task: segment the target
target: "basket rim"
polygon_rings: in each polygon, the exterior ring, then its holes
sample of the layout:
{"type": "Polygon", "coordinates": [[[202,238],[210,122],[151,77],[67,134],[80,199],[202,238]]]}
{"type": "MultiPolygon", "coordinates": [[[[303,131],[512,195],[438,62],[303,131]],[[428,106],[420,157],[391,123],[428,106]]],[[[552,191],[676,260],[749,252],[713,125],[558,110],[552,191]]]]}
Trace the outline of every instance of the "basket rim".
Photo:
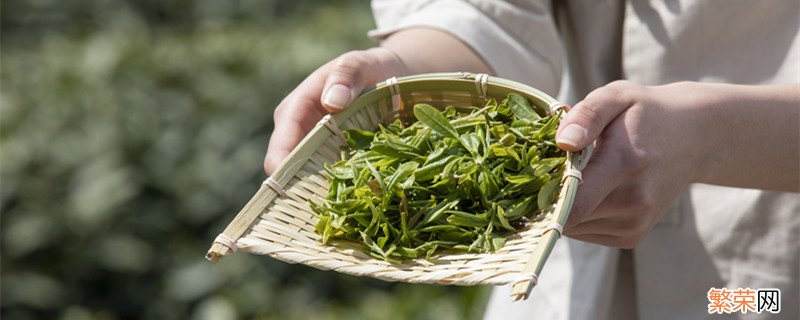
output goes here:
{"type": "MultiPolygon", "coordinates": [[[[340,121],[348,118],[376,99],[391,95],[391,90],[392,82],[396,83],[399,87],[401,92],[404,92],[403,88],[412,85],[430,85],[437,82],[441,83],[448,82],[455,84],[474,85],[484,74],[477,74],[466,72],[449,72],[447,73],[428,73],[412,75],[400,77],[392,77],[384,81],[378,83],[363,90],[361,94],[342,111],[332,114],[335,120],[340,121]]],[[[489,75],[484,79],[487,86],[503,89],[509,91],[514,91],[534,99],[534,107],[548,115],[552,115],[551,107],[560,104],[556,99],[540,90],[516,81],[489,75]],[[537,100],[543,104],[536,104],[537,100]]]]}

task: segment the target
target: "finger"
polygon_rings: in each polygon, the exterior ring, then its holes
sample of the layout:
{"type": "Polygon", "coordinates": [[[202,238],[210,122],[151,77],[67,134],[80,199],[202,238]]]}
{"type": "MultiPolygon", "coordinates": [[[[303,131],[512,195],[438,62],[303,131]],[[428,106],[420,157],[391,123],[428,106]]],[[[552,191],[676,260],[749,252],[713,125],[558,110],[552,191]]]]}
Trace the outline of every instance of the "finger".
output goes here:
{"type": "Polygon", "coordinates": [[[324,81],[327,74],[327,66],[323,66],[308,77],[279,104],[275,111],[273,119],[274,123],[274,129],[270,138],[269,145],[264,162],[264,169],[267,175],[271,175],[303,138],[323,116],[326,112],[320,104],[318,98],[322,91],[324,81]]]}
{"type": "Polygon", "coordinates": [[[621,237],[616,236],[612,235],[598,234],[585,234],[587,235],[571,236],[571,238],[586,242],[612,247],[627,249],[632,249],[639,245],[640,240],[621,237]]]}
{"type": "Polygon", "coordinates": [[[311,129],[328,112],[342,111],[367,85],[371,85],[392,75],[401,76],[406,74],[406,69],[400,60],[388,50],[383,48],[374,48],[366,51],[356,51],[348,53],[330,62],[314,72],[307,78],[280,103],[276,109],[274,118],[275,126],[264,162],[264,169],[267,174],[271,175],[311,129]],[[344,86],[347,90],[343,90],[339,86],[344,86]]]}
{"type": "Polygon", "coordinates": [[[278,167],[300,142],[305,136],[324,115],[326,112],[321,109],[306,111],[304,118],[298,118],[296,113],[281,120],[276,120],[275,128],[270,138],[269,146],[265,157],[264,168],[267,175],[273,174],[278,167]]]}
{"type": "Polygon", "coordinates": [[[620,172],[621,156],[614,148],[613,141],[608,141],[602,138],[602,142],[598,147],[586,167],[582,172],[583,182],[578,189],[565,228],[567,230],[581,222],[592,218],[591,216],[595,210],[609,194],[621,184],[623,177],[616,173],[620,172]]]}
{"type": "Polygon", "coordinates": [[[618,237],[636,237],[647,232],[648,226],[648,221],[643,219],[641,215],[628,214],[623,216],[618,216],[611,218],[596,219],[584,222],[572,227],[564,232],[565,235],[572,237],[584,235],[594,235],[599,234],[610,235],[618,237]]]}
{"type": "Polygon", "coordinates": [[[640,87],[632,82],[618,81],[592,91],[584,100],[578,103],[569,111],[561,122],[557,134],[556,141],[559,147],[568,151],[577,151],[581,150],[597,139],[604,128],[633,104],[631,97],[631,92],[640,87]]]}
{"type": "Polygon", "coordinates": [[[330,72],[325,82],[324,91],[321,97],[321,104],[330,112],[339,112],[348,106],[360,93],[367,86],[385,80],[392,75],[397,76],[403,75],[398,68],[400,64],[398,59],[385,48],[374,48],[367,51],[355,51],[347,53],[333,61],[330,68],[330,72]]]}
{"type": "Polygon", "coordinates": [[[581,223],[586,223],[591,221],[611,218],[616,217],[623,213],[640,214],[646,213],[652,208],[652,204],[645,192],[640,184],[622,184],[608,194],[603,200],[595,209],[592,214],[581,221],[581,223]]]}

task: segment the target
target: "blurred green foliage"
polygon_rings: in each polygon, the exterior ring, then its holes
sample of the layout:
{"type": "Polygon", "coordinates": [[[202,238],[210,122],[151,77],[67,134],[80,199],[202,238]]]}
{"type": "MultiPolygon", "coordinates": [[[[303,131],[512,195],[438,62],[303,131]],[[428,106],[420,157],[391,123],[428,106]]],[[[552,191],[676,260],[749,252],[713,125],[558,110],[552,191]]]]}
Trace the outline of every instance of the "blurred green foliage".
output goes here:
{"type": "Polygon", "coordinates": [[[0,198],[2,253],[0,287],[2,319],[354,319],[473,319],[481,316],[488,293],[487,288],[462,288],[387,283],[282,263],[266,257],[238,254],[214,266],[202,259],[211,241],[255,191],[264,177],[261,164],[272,125],[272,110],[293,87],[319,65],[348,50],[372,46],[364,33],[374,26],[366,1],[154,1],[91,0],[69,1],[2,1],[0,116],[0,198]]]}

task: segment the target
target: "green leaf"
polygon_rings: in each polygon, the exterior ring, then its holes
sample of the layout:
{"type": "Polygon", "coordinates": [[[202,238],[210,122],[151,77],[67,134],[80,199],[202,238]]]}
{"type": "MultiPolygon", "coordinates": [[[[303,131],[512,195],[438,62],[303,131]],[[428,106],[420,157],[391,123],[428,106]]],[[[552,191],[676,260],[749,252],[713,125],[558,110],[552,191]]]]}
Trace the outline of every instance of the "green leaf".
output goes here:
{"type": "Polygon", "coordinates": [[[510,93],[507,98],[509,107],[513,113],[517,118],[522,119],[534,121],[540,119],[540,116],[533,111],[527,99],[518,94],[510,93]]]}
{"type": "Polygon", "coordinates": [[[554,137],[559,121],[559,116],[553,116],[549,117],[548,121],[538,130],[534,136],[538,139],[541,139],[550,136],[554,137]]]}
{"type": "Polygon", "coordinates": [[[442,232],[455,231],[460,230],[460,228],[456,226],[452,225],[431,225],[433,226],[428,226],[420,229],[417,231],[430,233],[435,232],[442,232]]]}
{"type": "Polygon", "coordinates": [[[460,211],[453,211],[449,210],[444,213],[450,214],[447,218],[447,222],[453,225],[469,227],[484,227],[489,225],[489,220],[476,215],[460,211]]]}
{"type": "Polygon", "coordinates": [[[506,134],[502,136],[502,138],[498,141],[504,146],[509,147],[513,147],[515,144],[516,140],[516,136],[512,134],[506,134]]]}
{"type": "Polygon", "coordinates": [[[429,211],[428,212],[423,220],[418,226],[423,226],[428,224],[439,219],[445,212],[457,204],[460,200],[452,200],[447,201],[447,200],[440,203],[429,211]]]}
{"type": "Polygon", "coordinates": [[[364,232],[363,231],[359,231],[359,233],[364,244],[366,244],[372,251],[373,252],[377,254],[381,257],[385,257],[385,255],[383,249],[368,235],[364,232]]]}
{"type": "Polygon", "coordinates": [[[390,176],[388,182],[385,187],[385,190],[390,191],[394,189],[400,181],[404,180],[414,173],[417,168],[419,164],[415,162],[407,162],[400,165],[392,176],[390,176]]]}
{"type": "Polygon", "coordinates": [[[507,218],[505,214],[505,210],[500,206],[497,206],[496,211],[497,209],[496,216],[501,224],[499,225],[508,230],[513,231],[515,230],[509,223],[507,218]]]}
{"type": "Polygon", "coordinates": [[[353,173],[348,163],[344,161],[340,161],[331,166],[327,164],[324,165],[324,169],[328,175],[336,179],[344,180],[353,179],[353,173]]]}
{"type": "Polygon", "coordinates": [[[553,139],[558,117],[538,117],[522,96],[510,95],[501,102],[492,99],[483,108],[449,106],[441,112],[426,104],[415,105],[414,112],[419,121],[405,127],[399,120],[380,126],[373,132],[350,130],[347,135],[349,150],[342,150],[342,161],[324,167],[330,185],[329,194],[320,203],[308,203],[320,218],[314,229],[325,242],[335,239],[347,239],[364,243],[373,257],[391,262],[414,258],[428,258],[445,248],[470,252],[490,252],[500,249],[508,236],[535,214],[551,206],[557,190],[565,155],[556,145],[553,139]]]}
{"type": "Polygon", "coordinates": [[[539,176],[544,175],[550,172],[555,168],[560,165],[564,163],[566,159],[565,157],[560,157],[558,158],[548,158],[539,160],[536,164],[535,170],[534,171],[534,175],[539,176]]]}
{"type": "Polygon", "coordinates": [[[418,121],[422,122],[442,136],[458,140],[459,137],[457,132],[451,123],[438,110],[427,104],[416,104],[413,111],[418,121]]]}
{"type": "Polygon", "coordinates": [[[559,187],[560,183],[560,179],[552,179],[547,183],[543,186],[539,192],[537,202],[539,210],[544,211],[548,209],[553,203],[559,187]]]}
{"type": "Polygon", "coordinates": [[[356,129],[352,129],[350,130],[346,130],[342,132],[347,142],[349,147],[352,149],[364,150],[368,148],[372,142],[374,137],[374,133],[369,131],[356,129]]]}
{"type": "Polygon", "coordinates": [[[506,238],[502,236],[496,235],[492,235],[491,238],[491,242],[492,246],[491,251],[495,251],[498,250],[504,246],[506,241],[506,238]]]}
{"type": "Polygon", "coordinates": [[[475,158],[479,157],[478,150],[480,146],[480,142],[478,136],[473,132],[471,133],[466,133],[460,136],[459,139],[461,143],[470,154],[475,158]]]}
{"type": "Polygon", "coordinates": [[[500,188],[498,184],[498,177],[489,170],[484,166],[480,166],[480,172],[478,176],[478,184],[480,189],[482,193],[485,197],[490,199],[495,197],[495,195],[499,192],[500,188]]]}
{"type": "Polygon", "coordinates": [[[522,184],[529,183],[537,179],[537,177],[531,174],[522,174],[518,175],[508,176],[505,178],[509,183],[514,184],[522,184]]]}
{"type": "Polygon", "coordinates": [[[434,178],[437,173],[441,173],[446,165],[457,157],[452,155],[440,159],[434,162],[425,164],[424,166],[416,169],[415,174],[417,181],[428,181],[434,178]]]}

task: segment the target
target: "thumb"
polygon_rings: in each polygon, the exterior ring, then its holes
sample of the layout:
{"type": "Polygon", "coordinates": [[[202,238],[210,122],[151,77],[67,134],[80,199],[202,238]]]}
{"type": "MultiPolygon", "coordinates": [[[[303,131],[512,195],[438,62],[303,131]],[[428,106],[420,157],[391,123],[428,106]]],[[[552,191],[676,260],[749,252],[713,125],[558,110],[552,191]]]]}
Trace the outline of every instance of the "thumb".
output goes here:
{"type": "Polygon", "coordinates": [[[361,92],[365,87],[386,79],[391,76],[399,76],[404,74],[401,70],[401,64],[394,54],[383,48],[374,48],[366,51],[352,51],[341,56],[332,62],[321,98],[322,106],[329,112],[338,112],[346,108],[361,92]]]}
{"type": "Polygon", "coordinates": [[[561,122],[556,137],[556,142],[561,149],[568,151],[580,151],[597,139],[605,128],[609,124],[632,105],[633,101],[627,91],[637,84],[625,81],[617,81],[597,89],[587,95],[585,99],[575,105],[567,114],[561,122]]]}

